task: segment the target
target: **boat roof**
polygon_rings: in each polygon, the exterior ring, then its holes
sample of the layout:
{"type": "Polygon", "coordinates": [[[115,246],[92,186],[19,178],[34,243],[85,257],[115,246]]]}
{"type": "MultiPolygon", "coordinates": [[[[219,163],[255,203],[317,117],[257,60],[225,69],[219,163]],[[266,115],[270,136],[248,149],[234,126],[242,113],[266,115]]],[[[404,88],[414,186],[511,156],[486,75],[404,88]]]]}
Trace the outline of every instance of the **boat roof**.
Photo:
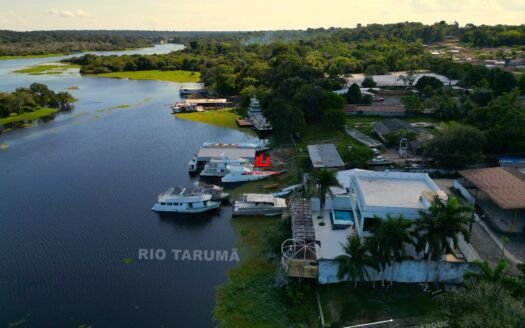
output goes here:
{"type": "Polygon", "coordinates": [[[255,158],[255,149],[245,148],[236,148],[214,147],[204,147],[199,149],[197,156],[199,158],[219,158],[223,157],[234,158],[243,158],[248,159],[255,158]]]}
{"type": "Polygon", "coordinates": [[[245,197],[243,197],[245,201],[250,202],[265,202],[274,203],[274,200],[278,198],[270,194],[261,194],[251,193],[247,193],[242,195],[245,197]]]}

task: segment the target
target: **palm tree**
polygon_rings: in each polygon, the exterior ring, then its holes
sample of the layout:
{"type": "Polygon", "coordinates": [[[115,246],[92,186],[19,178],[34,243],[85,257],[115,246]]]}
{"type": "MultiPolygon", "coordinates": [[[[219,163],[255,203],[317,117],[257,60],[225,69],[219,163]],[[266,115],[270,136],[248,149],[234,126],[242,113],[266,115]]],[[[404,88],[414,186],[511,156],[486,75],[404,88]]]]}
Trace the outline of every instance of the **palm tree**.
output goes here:
{"type": "MultiPolygon", "coordinates": [[[[416,230],[418,238],[416,245],[417,251],[424,251],[427,257],[428,264],[432,260],[440,261],[442,255],[446,252],[451,252],[456,246],[458,242],[458,234],[462,234],[467,240],[470,235],[467,227],[473,219],[473,210],[471,207],[462,205],[455,196],[451,196],[446,202],[442,201],[439,197],[435,197],[434,201],[428,209],[420,211],[420,217],[416,224],[416,230]]],[[[436,266],[436,274],[440,267],[436,266]]]]}
{"type": "MultiPolygon", "coordinates": [[[[391,264],[392,260],[399,262],[403,260],[406,255],[406,244],[413,244],[412,234],[409,229],[413,224],[402,216],[394,217],[387,215],[387,219],[383,221],[379,221],[380,225],[375,229],[373,238],[369,238],[369,248],[376,259],[381,270],[382,276],[382,284],[384,287],[384,270],[391,264]]],[[[393,283],[393,271],[392,269],[390,282],[393,283]]]]}
{"type": "Polygon", "coordinates": [[[495,267],[492,267],[486,260],[482,261],[477,260],[473,262],[480,270],[480,272],[467,272],[463,275],[465,279],[470,279],[483,280],[491,282],[502,282],[508,279],[504,272],[508,265],[505,260],[499,260],[495,267]]]}
{"type": "Polygon", "coordinates": [[[325,197],[329,187],[332,186],[339,186],[339,183],[336,177],[336,173],[337,172],[325,169],[321,169],[313,172],[313,176],[317,181],[319,185],[320,208],[321,210],[320,216],[324,219],[324,209],[325,197]]]}
{"type": "Polygon", "coordinates": [[[362,243],[360,237],[355,235],[356,236],[349,236],[346,244],[342,244],[343,249],[345,254],[339,256],[335,259],[339,262],[339,266],[337,276],[340,280],[346,276],[354,281],[354,287],[357,287],[358,280],[363,280],[370,277],[366,268],[369,267],[377,270],[377,266],[366,246],[366,244],[362,243]]]}

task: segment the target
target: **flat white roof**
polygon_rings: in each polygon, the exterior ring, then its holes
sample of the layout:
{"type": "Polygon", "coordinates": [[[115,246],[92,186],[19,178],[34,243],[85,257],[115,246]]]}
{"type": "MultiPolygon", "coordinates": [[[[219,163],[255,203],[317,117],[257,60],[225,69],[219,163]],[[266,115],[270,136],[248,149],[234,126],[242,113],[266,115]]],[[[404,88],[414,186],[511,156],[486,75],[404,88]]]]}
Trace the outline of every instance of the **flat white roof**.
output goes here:
{"type": "Polygon", "coordinates": [[[398,207],[418,208],[421,207],[420,201],[420,197],[423,191],[433,191],[432,186],[427,183],[424,179],[399,179],[371,177],[358,177],[364,196],[367,205],[371,206],[398,207]]]}
{"type": "Polygon", "coordinates": [[[387,171],[381,172],[355,169],[351,170],[341,171],[337,173],[337,178],[339,182],[344,188],[355,189],[356,194],[362,197],[366,206],[394,207],[413,208],[421,208],[422,204],[420,198],[424,191],[438,192],[440,189],[430,178],[427,173],[417,173],[395,172],[387,171]],[[352,178],[357,180],[357,185],[351,182],[352,178]]]}

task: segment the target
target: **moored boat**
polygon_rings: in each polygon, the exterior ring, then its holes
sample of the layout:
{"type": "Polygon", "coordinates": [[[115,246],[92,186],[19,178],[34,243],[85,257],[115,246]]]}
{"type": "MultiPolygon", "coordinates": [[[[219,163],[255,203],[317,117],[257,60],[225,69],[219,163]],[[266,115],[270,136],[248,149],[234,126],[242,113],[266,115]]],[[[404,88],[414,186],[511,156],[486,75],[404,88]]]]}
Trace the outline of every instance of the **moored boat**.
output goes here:
{"type": "Polygon", "coordinates": [[[276,175],[283,173],[282,171],[268,171],[258,170],[240,166],[228,166],[229,173],[222,177],[221,181],[224,183],[239,183],[243,182],[256,181],[268,178],[268,177],[276,175]]]}
{"type": "Polygon", "coordinates": [[[194,213],[200,213],[220,208],[220,202],[212,200],[212,195],[209,193],[205,193],[202,189],[197,188],[172,187],[160,194],[157,201],[152,208],[153,211],[160,212],[185,213],[191,214],[194,213]]]}
{"type": "Polygon", "coordinates": [[[282,198],[276,197],[270,194],[260,194],[249,193],[245,194],[242,194],[240,199],[233,204],[233,216],[271,216],[280,215],[283,210],[287,208],[286,200],[282,198]]]}
{"type": "Polygon", "coordinates": [[[205,165],[203,169],[200,174],[203,177],[222,177],[226,175],[231,172],[226,168],[230,165],[231,166],[240,166],[249,168],[253,168],[253,166],[248,160],[241,158],[235,159],[224,157],[217,159],[212,159],[207,163],[205,165]]]}

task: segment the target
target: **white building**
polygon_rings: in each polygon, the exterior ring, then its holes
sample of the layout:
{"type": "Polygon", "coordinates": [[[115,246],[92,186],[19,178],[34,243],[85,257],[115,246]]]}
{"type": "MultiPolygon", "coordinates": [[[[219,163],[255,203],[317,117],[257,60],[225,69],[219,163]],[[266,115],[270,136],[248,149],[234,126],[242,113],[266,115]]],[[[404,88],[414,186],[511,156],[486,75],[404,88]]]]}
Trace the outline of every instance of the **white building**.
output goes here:
{"type": "Polygon", "coordinates": [[[388,215],[396,216],[401,215],[413,221],[419,217],[419,211],[428,208],[435,195],[445,200],[447,196],[432,180],[426,173],[411,173],[386,171],[382,172],[353,169],[354,170],[341,171],[337,173],[337,178],[341,187],[331,188],[333,206],[336,210],[340,207],[351,207],[355,221],[360,224],[355,228],[361,236],[365,230],[367,220],[378,218],[386,219],[388,215]]]}

